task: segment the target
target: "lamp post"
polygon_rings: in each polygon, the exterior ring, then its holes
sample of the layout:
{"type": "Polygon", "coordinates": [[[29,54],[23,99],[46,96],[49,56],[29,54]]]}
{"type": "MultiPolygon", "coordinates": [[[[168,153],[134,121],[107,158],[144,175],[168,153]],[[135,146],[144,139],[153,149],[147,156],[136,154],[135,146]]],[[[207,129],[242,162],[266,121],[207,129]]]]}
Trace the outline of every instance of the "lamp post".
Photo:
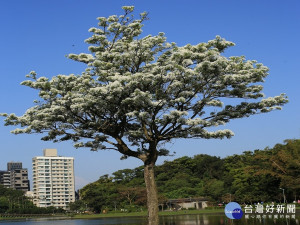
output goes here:
{"type": "Polygon", "coordinates": [[[281,189],[283,192],[284,203],[285,205],[286,201],[285,194],[284,193],[285,189],[281,188],[278,189],[281,189]]]}
{"type": "Polygon", "coordinates": [[[116,205],[117,207],[117,201],[113,201],[115,209],[115,212],[117,210],[116,205]]]}

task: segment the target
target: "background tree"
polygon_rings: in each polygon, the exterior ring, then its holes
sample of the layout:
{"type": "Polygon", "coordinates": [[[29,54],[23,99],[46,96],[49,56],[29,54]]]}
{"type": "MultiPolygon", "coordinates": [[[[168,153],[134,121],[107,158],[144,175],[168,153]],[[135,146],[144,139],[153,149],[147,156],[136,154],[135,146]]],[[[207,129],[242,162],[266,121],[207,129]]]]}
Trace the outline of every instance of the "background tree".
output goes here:
{"type": "MultiPolygon", "coordinates": [[[[287,202],[289,203],[299,199],[300,190],[298,181],[300,177],[299,170],[295,167],[299,162],[299,140],[288,140],[283,144],[278,144],[273,148],[265,148],[264,150],[246,151],[242,154],[238,155],[229,156],[223,159],[202,154],[191,157],[186,156],[170,161],[166,161],[161,165],[155,167],[156,177],[156,182],[158,187],[160,208],[163,209],[169,199],[191,198],[196,198],[203,197],[211,200],[210,204],[217,204],[221,201],[227,203],[231,201],[236,201],[240,203],[252,204],[256,202],[276,202],[283,201],[282,191],[278,188],[284,188],[287,202]],[[280,163],[279,159],[284,152],[284,163],[280,163]],[[280,170],[273,162],[275,158],[280,166],[280,170]],[[285,181],[291,181],[291,175],[296,182],[288,183],[285,181]],[[200,167],[201,162],[207,164],[200,167]],[[222,167],[222,173],[219,172],[222,167]]],[[[80,192],[84,194],[84,198],[87,203],[94,202],[97,204],[89,204],[90,211],[97,211],[98,204],[104,209],[114,210],[127,209],[128,212],[135,211],[139,211],[146,207],[146,195],[145,186],[141,179],[142,175],[142,167],[136,167],[138,168],[121,170],[114,172],[110,178],[108,175],[101,176],[99,180],[91,184],[86,185],[80,192]],[[101,190],[105,190],[105,197],[99,197],[95,202],[95,192],[97,196],[104,196],[101,190]],[[127,194],[133,200],[129,200],[126,196],[127,194]]],[[[80,202],[74,206],[80,206],[80,202]]]]}
{"type": "Polygon", "coordinates": [[[114,181],[119,182],[129,182],[135,175],[135,171],[131,169],[125,169],[123,170],[119,170],[115,172],[112,174],[114,177],[114,181]]]}
{"type": "Polygon", "coordinates": [[[220,180],[212,179],[205,184],[204,191],[205,196],[210,196],[214,199],[221,201],[221,198],[224,193],[224,182],[220,180]]]}
{"type": "Polygon", "coordinates": [[[120,197],[120,198],[125,200],[127,204],[131,207],[133,203],[137,205],[139,205],[144,206],[145,204],[146,194],[145,187],[136,187],[124,186],[120,186],[118,190],[120,197]]]}
{"type": "MultiPolygon", "coordinates": [[[[284,145],[278,144],[274,147],[273,152],[269,160],[271,164],[271,173],[275,176],[281,180],[280,187],[285,189],[285,193],[288,198],[296,200],[299,196],[300,190],[300,178],[299,174],[300,168],[300,140],[286,140],[284,145]],[[274,153],[275,150],[275,155],[274,153]]],[[[282,194],[281,197],[282,199],[282,194]]]]}
{"type": "Polygon", "coordinates": [[[80,191],[81,200],[85,203],[87,208],[91,209],[95,212],[99,213],[103,210],[109,208],[113,209],[114,205],[114,202],[119,199],[118,192],[118,187],[112,182],[112,178],[107,175],[104,175],[100,177],[98,181],[91,183],[87,185],[83,188],[80,191]]]}
{"type": "Polygon", "coordinates": [[[82,200],[76,200],[75,202],[71,202],[69,205],[70,210],[76,212],[83,212],[87,210],[87,204],[82,200]]]}
{"type": "Polygon", "coordinates": [[[137,197],[138,193],[138,189],[140,188],[134,187],[121,187],[120,189],[119,187],[119,192],[120,196],[124,198],[128,201],[130,206],[131,206],[134,201],[137,197]]]}
{"type": "Polygon", "coordinates": [[[50,79],[43,77],[37,78],[36,72],[32,72],[27,76],[32,79],[25,81],[21,84],[38,90],[41,100],[36,102],[35,106],[27,110],[24,115],[19,117],[14,114],[1,114],[6,116],[5,125],[21,125],[12,133],[43,133],[47,134],[41,139],[47,141],[60,141],[73,140],[76,147],[89,147],[92,151],[110,149],[120,152],[125,157],[134,157],[140,159],[144,165],[144,177],[147,191],[148,217],[149,224],[158,224],[158,208],[157,193],[154,176],[154,166],[158,157],[167,155],[168,151],[163,148],[163,144],[177,138],[230,138],[234,133],[229,130],[222,130],[215,128],[226,123],[233,119],[241,118],[278,109],[288,101],[285,95],[263,99],[262,83],[268,74],[268,68],[253,60],[247,60],[243,57],[225,57],[220,54],[235,44],[219,37],[206,43],[179,47],[174,43],[168,43],[163,33],[153,36],[141,36],[143,23],[147,18],[147,13],[141,13],[139,19],[134,19],[132,14],[134,6],[126,6],[124,15],[119,16],[99,17],[99,27],[94,27],[88,30],[94,34],[85,41],[90,44],[89,50],[92,54],[70,54],[69,58],[87,64],[87,69],[80,75],[58,75],[50,79]]]}

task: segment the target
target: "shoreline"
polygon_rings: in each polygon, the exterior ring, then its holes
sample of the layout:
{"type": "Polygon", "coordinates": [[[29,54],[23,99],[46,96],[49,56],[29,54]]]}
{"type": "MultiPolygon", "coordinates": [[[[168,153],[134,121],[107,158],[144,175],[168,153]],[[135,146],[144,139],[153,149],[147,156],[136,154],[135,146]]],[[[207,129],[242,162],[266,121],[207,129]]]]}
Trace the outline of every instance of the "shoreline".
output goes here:
{"type": "MultiPolygon", "coordinates": [[[[72,214],[66,215],[62,214],[58,215],[38,215],[36,216],[32,214],[30,215],[17,215],[19,216],[12,215],[8,215],[5,217],[1,217],[0,215],[0,220],[20,220],[35,219],[58,220],[63,220],[68,219],[72,220],[81,219],[93,219],[110,218],[133,217],[147,217],[147,211],[139,212],[132,212],[128,213],[120,212],[113,212],[113,211],[105,214],[101,213],[102,214],[72,214]]],[[[160,211],[159,214],[160,217],[165,216],[169,216],[192,215],[217,215],[224,214],[224,209],[222,208],[223,209],[219,209],[197,210],[191,210],[169,211],[160,211]]],[[[300,218],[300,209],[297,208],[296,212],[296,216],[300,218]]]]}
{"type": "MultiPolygon", "coordinates": [[[[0,215],[0,220],[6,220],[39,219],[47,219],[51,220],[70,219],[89,219],[106,218],[127,217],[147,217],[147,211],[139,212],[132,212],[128,213],[120,212],[113,212],[113,211],[105,214],[101,213],[102,214],[81,214],[51,215],[47,214],[43,215],[39,214],[39,215],[30,214],[10,215],[5,215],[4,217],[0,215]]],[[[224,209],[210,209],[208,210],[191,210],[169,211],[163,211],[159,212],[159,216],[185,215],[204,214],[217,214],[224,213],[224,209]]]]}
{"type": "MultiPolygon", "coordinates": [[[[147,217],[147,211],[143,211],[143,212],[120,213],[119,212],[117,213],[112,212],[105,214],[101,214],[83,215],[85,214],[78,215],[74,215],[73,218],[76,219],[86,219],[101,218],[120,217],[147,217]]],[[[224,213],[224,209],[210,209],[208,210],[190,210],[170,211],[161,211],[159,212],[159,216],[163,216],[182,215],[188,215],[207,214],[220,214],[224,213]]]]}

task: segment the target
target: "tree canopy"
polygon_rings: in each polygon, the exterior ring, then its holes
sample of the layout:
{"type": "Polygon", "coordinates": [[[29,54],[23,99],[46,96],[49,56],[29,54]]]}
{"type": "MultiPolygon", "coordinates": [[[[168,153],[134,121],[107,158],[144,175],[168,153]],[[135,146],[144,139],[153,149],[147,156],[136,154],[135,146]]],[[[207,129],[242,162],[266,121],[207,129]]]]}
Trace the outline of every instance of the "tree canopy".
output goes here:
{"type": "Polygon", "coordinates": [[[148,154],[152,151],[157,151],[158,156],[167,154],[166,149],[156,150],[158,144],[177,138],[228,138],[233,135],[233,131],[214,128],[237,118],[247,117],[254,114],[268,112],[274,109],[278,109],[288,101],[284,94],[275,97],[263,98],[262,83],[268,74],[268,68],[254,60],[246,60],[244,56],[226,57],[220,54],[235,44],[218,36],[213,40],[195,45],[188,44],[180,48],[174,43],[168,43],[164,34],[141,36],[143,23],[147,18],[147,13],[141,13],[139,19],[134,19],[132,13],[134,7],[123,7],[125,14],[120,16],[99,17],[99,27],[94,27],[89,30],[93,35],[85,41],[90,45],[89,50],[92,54],[70,54],[69,58],[87,64],[87,68],[81,75],[57,75],[50,79],[45,77],[37,77],[36,72],[31,72],[28,76],[32,80],[26,80],[21,84],[39,91],[40,100],[35,101],[36,105],[26,111],[24,115],[19,117],[14,114],[6,115],[6,125],[21,125],[12,133],[42,133],[46,134],[42,139],[48,141],[58,141],[73,140],[76,147],[87,147],[92,150],[107,149],[113,149],[118,151],[126,157],[131,156],[146,160],[148,154]],[[225,99],[237,99],[229,102],[225,99]]]}

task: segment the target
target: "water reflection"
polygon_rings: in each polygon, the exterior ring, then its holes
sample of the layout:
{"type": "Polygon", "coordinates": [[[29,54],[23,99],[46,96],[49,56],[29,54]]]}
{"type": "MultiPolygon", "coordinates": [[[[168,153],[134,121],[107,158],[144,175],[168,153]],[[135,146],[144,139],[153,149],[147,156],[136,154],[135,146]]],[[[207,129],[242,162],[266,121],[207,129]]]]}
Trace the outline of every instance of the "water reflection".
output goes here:
{"type": "Polygon", "coordinates": [[[165,216],[160,218],[160,223],[163,225],[185,225],[209,225],[210,223],[208,216],[204,215],[182,215],[178,216],[165,216]]]}
{"type": "Polygon", "coordinates": [[[245,224],[250,225],[299,225],[299,219],[268,219],[270,218],[262,219],[246,219],[244,218],[240,220],[233,220],[229,219],[225,216],[221,215],[185,215],[181,216],[169,216],[161,217],[160,220],[160,224],[163,225],[232,225],[241,225],[245,224]]]}
{"type": "MultiPolygon", "coordinates": [[[[221,214],[212,215],[211,213],[206,215],[186,215],[168,216],[164,216],[160,217],[160,225],[245,225],[243,224],[250,225],[300,225],[299,223],[300,215],[297,215],[296,219],[268,219],[270,218],[262,219],[264,218],[259,219],[253,218],[249,219],[233,220],[228,219],[227,217],[221,214]]],[[[15,221],[0,221],[0,225],[64,225],[107,225],[111,224],[120,225],[146,225],[147,223],[145,217],[125,217],[121,218],[112,218],[90,219],[71,219],[55,220],[49,218],[37,219],[26,219],[15,221]]]]}

